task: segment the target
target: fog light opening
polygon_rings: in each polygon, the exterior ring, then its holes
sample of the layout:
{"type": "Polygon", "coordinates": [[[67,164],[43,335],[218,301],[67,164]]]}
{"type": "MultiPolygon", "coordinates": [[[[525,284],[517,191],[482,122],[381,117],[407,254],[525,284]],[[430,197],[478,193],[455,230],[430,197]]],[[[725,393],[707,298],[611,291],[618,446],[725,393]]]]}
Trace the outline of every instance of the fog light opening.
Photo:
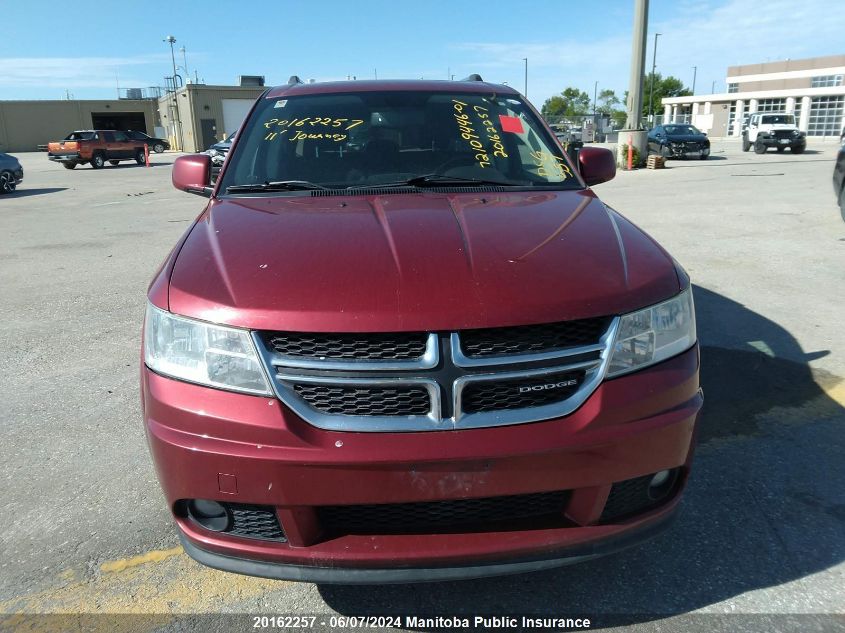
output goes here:
{"type": "Polygon", "coordinates": [[[673,490],[678,474],[678,469],[664,470],[655,473],[652,477],[648,487],[648,495],[651,500],[659,500],[667,496],[673,490]]]}
{"type": "Polygon", "coordinates": [[[217,532],[221,532],[227,530],[230,524],[230,517],[229,513],[225,507],[217,502],[209,500],[190,500],[187,505],[188,513],[193,520],[204,528],[217,532]]]}

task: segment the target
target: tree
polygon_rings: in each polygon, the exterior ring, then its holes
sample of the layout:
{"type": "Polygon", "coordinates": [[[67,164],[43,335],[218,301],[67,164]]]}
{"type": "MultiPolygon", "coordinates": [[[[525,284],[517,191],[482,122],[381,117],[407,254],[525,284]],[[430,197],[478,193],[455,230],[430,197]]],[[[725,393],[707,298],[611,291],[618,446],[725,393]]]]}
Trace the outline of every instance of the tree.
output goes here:
{"type": "Polygon", "coordinates": [[[589,113],[591,100],[588,94],[585,92],[573,87],[566,87],[559,95],[555,95],[546,100],[541,109],[542,115],[547,118],[552,117],[572,117],[585,115],[589,113]]]}
{"type": "Polygon", "coordinates": [[[622,103],[613,90],[609,89],[605,89],[600,92],[597,99],[601,103],[596,108],[597,113],[607,116],[611,116],[618,109],[614,107],[622,103]]]}
{"type": "Polygon", "coordinates": [[[671,76],[667,76],[664,80],[660,73],[649,73],[645,78],[643,90],[643,118],[647,118],[651,113],[660,114],[663,112],[663,107],[661,102],[663,98],[692,95],[692,93],[689,89],[685,88],[681,80],[671,76]],[[651,87],[653,82],[654,86],[653,97],[651,87]]]}

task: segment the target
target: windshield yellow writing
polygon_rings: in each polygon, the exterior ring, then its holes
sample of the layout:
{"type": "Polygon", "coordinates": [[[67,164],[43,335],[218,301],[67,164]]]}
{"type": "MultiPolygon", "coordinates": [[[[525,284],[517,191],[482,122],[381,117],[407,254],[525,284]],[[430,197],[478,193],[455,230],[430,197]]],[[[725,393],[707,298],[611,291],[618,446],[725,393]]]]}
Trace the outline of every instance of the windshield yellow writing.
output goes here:
{"type": "Polygon", "coordinates": [[[571,169],[562,157],[556,156],[547,151],[539,150],[537,151],[532,151],[530,155],[534,162],[538,175],[547,178],[552,177],[556,177],[562,181],[573,176],[571,169]]]}
{"type": "Polygon", "coordinates": [[[273,118],[264,123],[265,128],[270,129],[277,127],[286,129],[294,127],[299,128],[307,126],[313,127],[324,126],[322,127],[342,128],[347,131],[365,122],[361,119],[339,118],[317,116],[289,119],[281,119],[273,118]]]}

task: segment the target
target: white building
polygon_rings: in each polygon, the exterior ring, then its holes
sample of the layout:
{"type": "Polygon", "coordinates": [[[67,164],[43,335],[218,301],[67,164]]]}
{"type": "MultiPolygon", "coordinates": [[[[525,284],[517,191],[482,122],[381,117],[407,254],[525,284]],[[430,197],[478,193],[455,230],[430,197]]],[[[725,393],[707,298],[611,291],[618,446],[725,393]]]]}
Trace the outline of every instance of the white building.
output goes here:
{"type": "Polygon", "coordinates": [[[663,121],[688,121],[712,137],[740,137],[743,116],[757,112],[787,112],[795,114],[799,128],[812,137],[839,137],[845,125],[845,55],[832,56],[729,67],[727,71],[727,93],[664,98],[662,102],[664,109],[663,121]]]}

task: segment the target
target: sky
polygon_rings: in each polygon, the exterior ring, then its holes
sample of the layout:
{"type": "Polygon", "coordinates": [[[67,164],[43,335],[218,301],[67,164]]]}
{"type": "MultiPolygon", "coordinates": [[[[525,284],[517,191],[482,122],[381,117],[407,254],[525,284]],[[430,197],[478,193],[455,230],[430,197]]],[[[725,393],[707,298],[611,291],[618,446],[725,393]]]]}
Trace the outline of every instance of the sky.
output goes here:
{"type": "MultiPolygon", "coordinates": [[[[239,75],[264,75],[268,85],[285,83],[291,74],[320,81],[358,77],[444,79],[478,73],[486,80],[524,90],[524,58],[528,59],[528,98],[539,108],[548,97],[571,85],[593,95],[595,89],[614,89],[620,97],[628,87],[634,0],[506,2],[502,0],[460,3],[437,0],[324,0],[308,2],[245,0],[111,2],[76,0],[72,2],[0,0],[4,23],[0,46],[0,99],[114,98],[119,88],[158,86],[173,72],[168,35],[176,36],[176,64],[185,66],[180,48],[184,46],[189,74],[209,84],[233,85],[239,75]]],[[[724,92],[727,66],[845,53],[845,1],[828,0],[650,0],[646,71],[651,70],[654,35],[658,31],[657,72],[679,78],[697,93],[724,92]]]]}

